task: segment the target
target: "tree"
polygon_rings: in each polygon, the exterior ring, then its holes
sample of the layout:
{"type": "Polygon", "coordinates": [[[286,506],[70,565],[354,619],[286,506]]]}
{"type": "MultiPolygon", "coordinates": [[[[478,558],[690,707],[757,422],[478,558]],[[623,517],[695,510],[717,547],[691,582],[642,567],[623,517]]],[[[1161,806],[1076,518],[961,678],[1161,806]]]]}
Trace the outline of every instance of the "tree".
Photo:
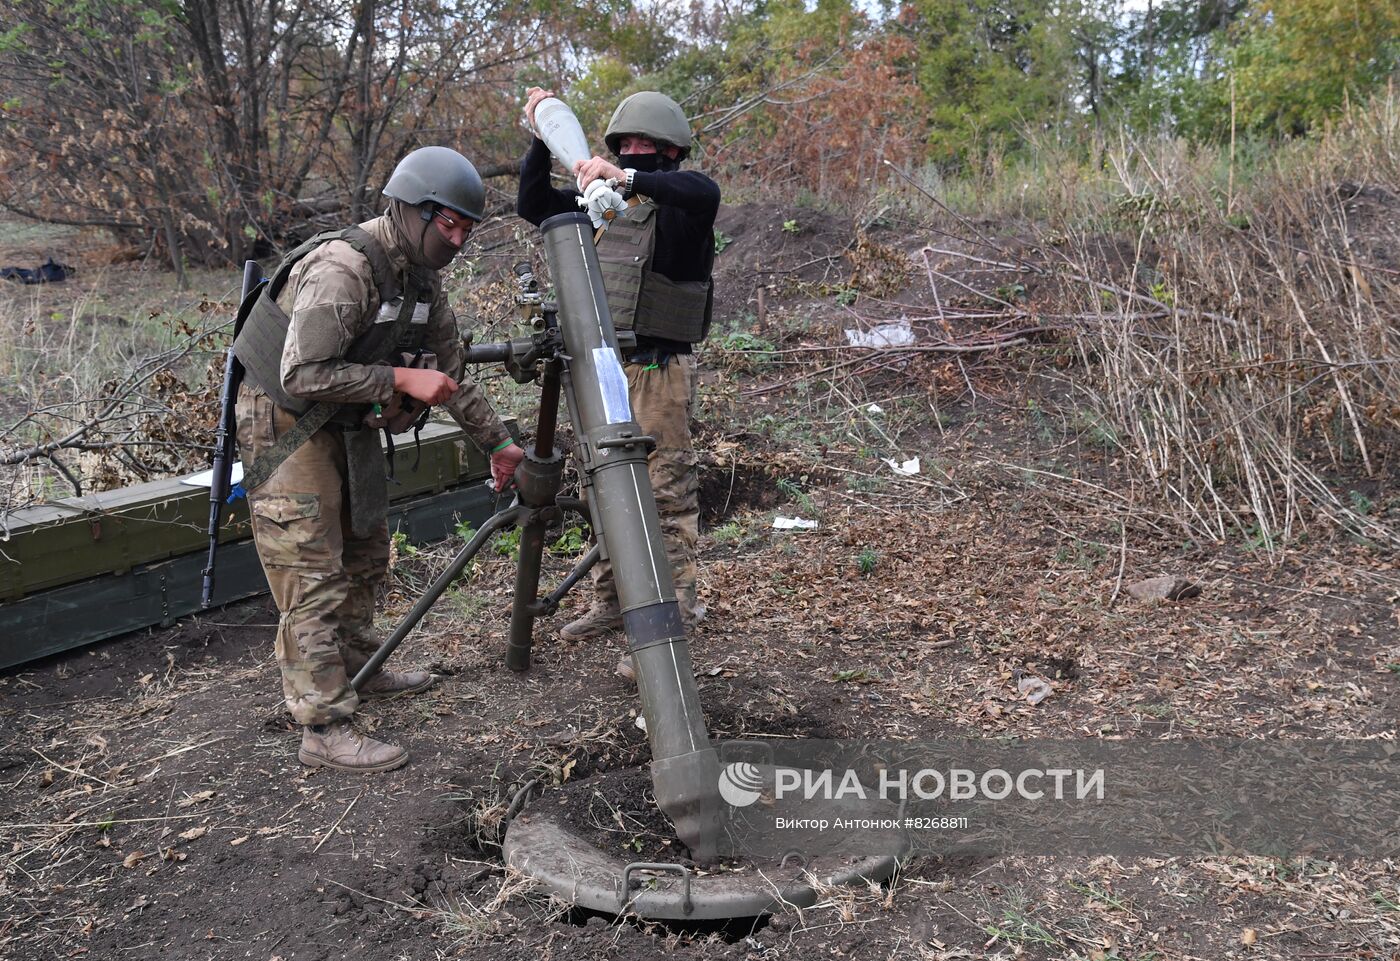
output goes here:
{"type": "Polygon", "coordinates": [[[1400,66],[1400,5],[1391,0],[1255,0],[1239,24],[1239,42],[1231,57],[1240,118],[1244,126],[1272,133],[1299,134],[1308,130],[1351,99],[1363,98],[1384,83],[1400,66]]]}
{"type": "MultiPolygon", "coordinates": [[[[163,247],[172,264],[237,262],[257,246],[278,245],[303,230],[307,220],[340,223],[371,214],[374,191],[403,152],[422,143],[458,143],[474,132],[466,117],[481,106],[496,129],[510,71],[535,50],[536,15],[500,0],[80,0],[16,0],[17,25],[0,35],[0,78],[9,94],[0,107],[0,205],[39,220],[108,227],[163,247]],[[481,105],[465,103],[485,87],[481,105]]],[[[495,152],[507,149],[501,140],[481,137],[495,152]]]]}
{"type": "Polygon", "coordinates": [[[1078,5],[1048,7],[1030,0],[911,0],[900,14],[900,25],[919,46],[919,84],[928,100],[930,123],[928,142],[931,160],[960,163],[1021,144],[1026,127],[1077,122],[1081,89],[1073,61],[1073,28],[1079,13],[1078,5]]]}

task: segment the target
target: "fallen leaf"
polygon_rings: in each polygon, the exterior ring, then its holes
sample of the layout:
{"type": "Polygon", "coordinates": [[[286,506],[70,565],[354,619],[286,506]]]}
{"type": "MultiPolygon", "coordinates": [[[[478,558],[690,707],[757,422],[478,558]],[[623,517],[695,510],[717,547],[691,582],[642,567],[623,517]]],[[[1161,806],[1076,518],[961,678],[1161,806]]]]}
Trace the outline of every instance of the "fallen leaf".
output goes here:
{"type": "Polygon", "coordinates": [[[172,847],[161,849],[160,853],[163,860],[170,861],[184,861],[187,857],[186,853],[179,851],[172,847]]]}
{"type": "Polygon", "coordinates": [[[183,840],[189,841],[197,839],[205,835],[208,830],[207,826],[200,826],[192,828],[180,833],[179,837],[183,840]]]}
{"type": "Polygon", "coordinates": [[[231,846],[238,846],[248,841],[251,837],[251,835],[246,835],[233,839],[229,842],[231,846]]]}
{"type": "Polygon", "coordinates": [[[187,808],[201,802],[207,801],[213,797],[215,793],[213,790],[205,790],[187,796],[176,802],[176,808],[187,808]]]}
{"type": "Polygon", "coordinates": [[[143,851],[138,850],[130,853],[123,859],[123,866],[130,869],[146,857],[143,851]]]}

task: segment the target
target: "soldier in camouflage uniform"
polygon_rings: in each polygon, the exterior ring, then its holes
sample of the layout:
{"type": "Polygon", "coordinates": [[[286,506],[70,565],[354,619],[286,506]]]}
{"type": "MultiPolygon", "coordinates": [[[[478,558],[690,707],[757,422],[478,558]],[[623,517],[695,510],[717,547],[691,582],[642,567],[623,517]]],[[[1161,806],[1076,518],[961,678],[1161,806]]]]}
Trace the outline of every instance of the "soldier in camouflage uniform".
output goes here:
{"type": "MultiPolygon", "coordinates": [[[[583,188],[594,179],[613,179],[630,205],[596,240],[614,326],[635,331],[638,344],[623,357],[634,418],[658,443],[649,458],[649,471],[683,621],[692,628],[705,614],[696,591],[696,545],[698,537],[698,469],[689,426],[696,399],[697,373],[693,347],[708,332],[712,290],[710,278],[714,252],[713,224],[720,204],[720,190],[714,181],[700,172],[679,170],[692,145],[690,126],[676,102],[660,93],[644,92],[627,97],[614,112],[604,138],[616,162],[598,156],[579,162],[574,172],[583,188]]],[[[516,211],[536,226],[552,215],[576,211],[578,191],[554,189],[549,182],[551,155],[545,143],[536,137],[522,162],[516,211]]],[[[608,634],[622,626],[619,604],[610,566],[601,561],[595,569],[595,599],[586,614],[561,629],[564,638],[580,639],[608,634]]],[[[552,92],[531,87],[525,107],[526,119],[533,130],[535,107],[552,92]]],[[[624,677],[634,677],[629,657],[624,656],[617,669],[624,677]]]]}
{"type": "Polygon", "coordinates": [[[385,215],[300,248],[279,290],[264,288],[234,346],[247,371],[237,399],[238,441],[246,472],[306,413],[287,409],[327,401],[337,414],[281,460],[267,479],[248,492],[255,543],[280,613],[276,649],[287,708],[304,730],[298,758],[305,764],[363,772],[390,770],[407,762],[406,750],[356,733],[349,720],[361,699],[419,692],[435,683],[430,672],[380,670],[356,692],[349,683],[380,645],[373,626],[375,596],[389,559],[384,462],[377,432],[362,425],[367,411],[387,406],[397,394],[444,407],[489,456],[497,487],[507,484],[523,455],[478,387],[462,377],[465,352],[438,273],[451,262],[484,212],[484,188],[471,163],[449,148],[427,147],[406,156],[383,191],[390,201],[385,215]],[[437,370],[364,362],[362,340],[403,316],[403,326],[392,328],[436,357],[437,370]]]}

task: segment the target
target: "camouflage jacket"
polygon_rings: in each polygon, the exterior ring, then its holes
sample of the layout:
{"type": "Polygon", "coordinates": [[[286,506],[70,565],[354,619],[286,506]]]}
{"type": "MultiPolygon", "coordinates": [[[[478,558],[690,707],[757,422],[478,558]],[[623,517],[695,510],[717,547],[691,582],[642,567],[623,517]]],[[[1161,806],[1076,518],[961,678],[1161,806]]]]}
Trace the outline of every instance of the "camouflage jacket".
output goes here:
{"type": "MultiPolygon", "coordinates": [[[[329,241],[296,263],[276,302],[291,317],[281,364],[282,385],[289,394],[310,400],[343,403],[388,403],[394,392],[394,375],[390,366],[357,364],[343,359],[350,345],[374,323],[380,304],[369,261],[343,241],[329,241]]],[[[458,382],[459,390],[442,405],[483,451],[490,451],[510,436],[479,386],[463,375],[465,354],[454,314],[442,289],[439,274],[431,272],[433,294],[429,314],[425,348],[437,354],[438,368],[458,382]]],[[[379,217],[359,225],[381,243],[397,270],[403,271],[408,264],[389,218],[379,217]]]]}

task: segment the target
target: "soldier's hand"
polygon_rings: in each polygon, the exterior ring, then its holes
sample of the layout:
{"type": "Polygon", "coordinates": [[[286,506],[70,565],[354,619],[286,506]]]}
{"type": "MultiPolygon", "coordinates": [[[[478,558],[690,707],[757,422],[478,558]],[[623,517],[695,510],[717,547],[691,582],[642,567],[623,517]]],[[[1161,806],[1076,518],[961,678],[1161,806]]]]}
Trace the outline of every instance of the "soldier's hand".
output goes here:
{"type": "Polygon", "coordinates": [[[622,180],[625,176],[624,170],[602,157],[595,156],[591,159],[577,161],[574,166],[573,171],[577,178],[579,189],[584,189],[595,179],[613,179],[622,180]]]}
{"type": "Polygon", "coordinates": [[[441,404],[450,398],[458,389],[457,382],[442,372],[437,370],[394,367],[395,389],[429,405],[441,404]]]}
{"type": "Polygon", "coordinates": [[[538,87],[532,87],[527,90],[527,101],[524,108],[524,113],[527,124],[531,130],[535,130],[534,117],[534,112],[539,103],[546,99],[554,96],[554,92],[538,87]]]}
{"type": "Polygon", "coordinates": [[[511,482],[516,469],[524,458],[525,454],[524,450],[514,443],[490,455],[492,477],[496,491],[503,491],[511,482]]]}

